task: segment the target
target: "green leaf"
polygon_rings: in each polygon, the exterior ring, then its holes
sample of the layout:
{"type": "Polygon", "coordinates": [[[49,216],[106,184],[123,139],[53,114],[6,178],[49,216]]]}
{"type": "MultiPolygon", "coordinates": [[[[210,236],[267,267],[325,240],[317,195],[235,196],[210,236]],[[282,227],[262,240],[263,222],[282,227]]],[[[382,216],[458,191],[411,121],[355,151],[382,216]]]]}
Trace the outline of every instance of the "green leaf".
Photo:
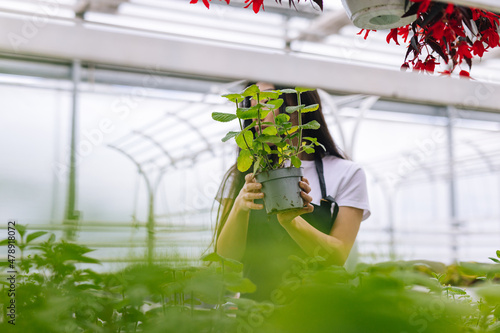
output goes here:
{"type": "Polygon", "coordinates": [[[217,112],[213,112],[212,114],[212,118],[217,121],[222,122],[228,122],[233,120],[237,118],[238,117],[234,114],[224,113],[217,112]]]}
{"type": "Polygon", "coordinates": [[[292,89],[282,89],[284,90],[279,90],[279,92],[284,93],[292,93],[296,94],[297,92],[296,90],[292,89]]]}
{"type": "Polygon", "coordinates": [[[263,149],[262,147],[262,143],[256,140],[254,140],[253,143],[253,150],[254,152],[258,152],[258,151],[263,149]]]}
{"type": "Polygon", "coordinates": [[[286,114],[283,113],[276,116],[275,120],[277,125],[280,125],[284,123],[289,121],[290,120],[290,116],[286,114]]]}
{"type": "Polygon", "coordinates": [[[243,271],[243,264],[240,262],[236,260],[229,258],[222,257],[224,262],[224,265],[232,271],[238,273],[239,273],[243,271]]]}
{"type": "Polygon", "coordinates": [[[315,120],[313,120],[305,124],[301,125],[300,124],[300,128],[305,129],[311,129],[315,130],[320,128],[320,124],[315,120]]]}
{"type": "Polygon", "coordinates": [[[46,234],[48,233],[44,231],[37,231],[39,232],[35,232],[28,235],[26,239],[26,243],[30,243],[33,240],[46,234]]]}
{"type": "Polygon", "coordinates": [[[296,87],[295,90],[299,93],[307,92],[308,91],[313,91],[317,89],[312,88],[300,87],[296,87]]]}
{"type": "Polygon", "coordinates": [[[275,143],[276,147],[284,149],[282,148],[284,148],[288,146],[288,144],[286,142],[282,141],[278,142],[275,143]]]}
{"type": "Polygon", "coordinates": [[[318,110],[319,108],[319,104],[312,104],[314,105],[305,106],[307,107],[303,108],[301,112],[304,113],[312,112],[318,110]]]}
{"type": "Polygon", "coordinates": [[[270,154],[272,152],[271,149],[267,143],[262,143],[262,145],[266,153],[270,154]]]}
{"type": "Polygon", "coordinates": [[[294,167],[299,168],[300,168],[301,164],[301,160],[296,156],[291,156],[291,163],[292,163],[294,167]]]}
{"type": "Polygon", "coordinates": [[[0,241],[0,246],[3,246],[8,244],[9,240],[7,239],[3,239],[5,240],[0,241]]]}
{"type": "Polygon", "coordinates": [[[254,119],[258,117],[258,107],[256,106],[252,106],[254,107],[246,108],[238,108],[236,112],[237,117],[241,119],[254,119]]]}
{"type": "Polygon", "coordinates": [[[278,99],[279,95],[280,95],[279,92],[275,91],[264,91],[259,94],[259,97],[261,100],[266,99],[270,99],[274,100],[278,99]]]}
{"type": "Polygon", "coordinates": [[[261,92],[258,86],[254,84],[246,88],[242,93],[243,96],[255,96],[261,92]]]}
{"type": "Polygon", "coordinates": [[[305,137],[302,139],[305,139],[311,141],[313,143],[317,143],[317,138],[311,137],[305,137]]]}
{"type": "Polygon", "coordinates": [[[311,141],[314,145],[322,147],[325,152],[326,150],[326,149],[323,144],[322,144],[318,142],[317,143],[317,138],[308,137],[304,137],[303,139],[311,141]]]}
{"type": "Polygon", "coordinates": [[[236,136],[236,142],[238,146],[242,149],[249,149],[249,147],[252,147],[253,143],[253,133],[250,131],[249,130],[242,132],[236,136]]]}
{"type": "Polygon", "coordinates": [[[302,104],[301,105],[295,106],[287,106],[285,110],[286,110],[286,112],[291,114],[292,113],[297,111],[301,109],[306,105],[302,104]]]}
{"type": "Polygon", "coordinates": [[[238,103],[242,102],[245,98],[246,97],[240,94],[236,94],[234,93],[232,94],[226,94],[221,96],[224,97],[228,99],[229,101],[233,102],[238,103]]]}
{"type": "Polygon", "coordinates": [[[23,238],[26,231],[26,227],[24,225],[16,224],[15,228],[18,232],[21,237],[21,239],[23,238]]]}
{"type": "Polygon", "coordinates": [[[496,253],[497,257],[500,258],[500,250],[497,250],[496,253]]]}
{"type": "MultiPolygon", "coordinates": [[[[253,107],[257,107],[260,106],[261,108],[261,115],[262,113],[262,112],[266,112],[266,116],[270,111],[277,109],[276,108],[273,103],[260,103],[253,107]]],[[[262,120],[265,117],[261,117],[262,120]]]]}
{"type": "Polygon", "coordinates": [[[276,127],[274,126],[268,126],[270,127],[266,127],[262,132],[262,134],[268,135],[272,136],[277,134],[277,132],[278,132],[276,127]]]}
{"type": "Polygon", "coordinates": [[[251,166],[253,161],[251,152],[249,150],[245,149],[243,151],[242,149],[237,159],[237,167],[240,172],[244,172],[248,170],[251,166]]]}
{"type": "Polygon", "coordinates": [[[231,131],[227,133],[225,137],[220,141],[225,142],[234,137],[240,134],[240,132],[231,131]]]}
{"type": "Polygon", "coordinates": [[[500,263],[500,260],[496,258],[490,257],[488,258],[496,263],[500,263]]]}
{"type": "Polygon", "coordinates": [[[201,258],[202,261],[211,262],[221,262],[225,259],[224,258],[215,252],[213,252],[211,253],[206,255],[201,258]]]}
{"type": "Polygon", "coordinates": [[[259,156],[254,164],[253,173],[256,174],[257,174],[258,169],[260,165],[262,158],[262,156],[259,156]]]}
{"type": "Polygon", "coordinates": [[[89,263],[97,263],[97,264],[101,263],[100,260],[93,258],[85,256],[82,256],[77,259],[78,262],[89,263]]]}
{"type": "Polygon", "coordinates": [[[54,242],[56,238],[55,234],[51,233],[51,235],[47,241],[48,244],[49,242],[49,244],[54,242]]]}
{"type": "Polygon", "coordinates": [[[444,289],[449,291],[455,294],[464,295],[468,294],[462,289],[457,287],[449,286],[450,287],[445,287],[444,289]]]}
{"type": "Polygon", "coordinates": [[[477,275],[482,276],[490,274],[500,274],[500,269],[499,265],[479,263],[473,262],[461,262],[460,265],[460,270],[466,274],[469,275],[477,275]]]}
{"type": "Polygon", "coordinates": [[[305,149],[304,147],[304,151],[308,154],[311,154],[315,152],[314,148],[310,147],[306,147],[305,149]]]}
{"type": "Polygon", "coordinates": [[[232,271],[237,272],[241,272],[243,268],[243,264],[240,262],[230,258],[226,258],[222,256],[221,256],[215,252],[206,255],[201,258],[202,261],[209,262],[217,262],[222,263],[227,267],[231,268],[232,271]]]}
{"type": "Polygon", "coordinates": [[[282,99],[279,99],[275,100],[271,100],[266,102],[267,105],[270,105],[273,106],[268,108],[275,110],[273,109],[278,109],[283,104],[283,100],[282,99]]]}
{"type": "Polygon", "coordinates": [[[252,293],[256,291],[256,285],[253,283],[247,278],[243,278],[239,284],[235,285],[226,285],[226,288],[230,291],[235,292],[248,293],[252,293]]]}
{"type": "Polygon", "coordinates": [[[262,142],[278,143],[282,141],[282,138],[277,136],[261,135],[257,138],[256,139],[257,141],[262,142]]]}

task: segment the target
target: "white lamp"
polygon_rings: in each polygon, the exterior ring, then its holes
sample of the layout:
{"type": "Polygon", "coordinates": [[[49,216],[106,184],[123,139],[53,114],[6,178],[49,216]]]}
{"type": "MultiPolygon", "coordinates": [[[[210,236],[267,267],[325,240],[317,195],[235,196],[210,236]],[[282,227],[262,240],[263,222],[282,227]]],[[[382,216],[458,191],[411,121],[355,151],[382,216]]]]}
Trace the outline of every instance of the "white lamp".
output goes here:
{"type": "MultiPolygon", "coordinates": [[[[342,0],[342,3],[349,17],[355,26],[363,29],[378,30],[390,29],[404,26],[416,20],[416,15],[403,18],[400,17],[408,10],[404,8],[405,4],[405,0],[342,0]]],[[[409,2],[408,7],[411,6],[412,2],[409,2]]]]}

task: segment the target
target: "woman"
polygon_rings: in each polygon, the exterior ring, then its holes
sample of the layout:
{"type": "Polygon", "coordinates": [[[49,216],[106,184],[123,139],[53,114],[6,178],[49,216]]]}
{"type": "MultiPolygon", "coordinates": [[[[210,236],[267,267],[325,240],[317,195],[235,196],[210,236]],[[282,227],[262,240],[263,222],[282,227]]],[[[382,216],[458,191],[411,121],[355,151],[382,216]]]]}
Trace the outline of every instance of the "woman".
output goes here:
{"type": "MultiPolygon", "coordinates": [[[[313,154],[302,153],[299,157],[302,162],[304,176],[299,184],[304,202],[303,208],[267,217],[261,200],[264,195],[261,191],[262,185],[255,180],[252,173],[240,173],[235,165],[228,171],[219,190],[218,199],[221,204],[218,212],[215,240],[216,252],[222,256],[243,262],[245,275],[257,285],[256,293],[244,296],[258,300],[272,299],[277,287],[290,275],[290,255],[305,257],[322,256],[325,260],[325,264],[344,265],[357,235],[361,222],[370,216],[365,175],[359,166],[345,158],[337,148],[329,132],[322,113],[320,99],[316,90],[301,94],[302,104],[320,104],[318,111],[303,114],[303,124],[315,119],[322,126],[317,130],[304,130],[304,137],[316,137],[326,150],[317,147],[313,154]]],[[[297,104],[295,94],[282,94],[284,102],[278,112],[284,112],[285,107],[297,104]]],[[[276,89],[274,85],[266,83],[258,83],[260,91],[276,89]]],[[[290,120],[296,125],[298,121],[296,116],[290,120]]],[[[272,114],[268,114],[266,121],[272,121],[272,114]]]]}

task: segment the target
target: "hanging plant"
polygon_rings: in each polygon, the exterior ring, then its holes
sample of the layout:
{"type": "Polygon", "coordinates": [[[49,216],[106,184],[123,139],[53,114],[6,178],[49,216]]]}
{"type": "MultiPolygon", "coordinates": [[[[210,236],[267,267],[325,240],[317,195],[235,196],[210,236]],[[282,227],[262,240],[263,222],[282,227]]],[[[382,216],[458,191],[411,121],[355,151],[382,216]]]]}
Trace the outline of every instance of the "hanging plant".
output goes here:
{"type": "MultiPolygon", "coordinates": [[[[261,10],[260,9],[264,10],[264,0],[244,0],[247,5],[243,8],[247,8],[251,6],[254,12],[257,13],[261,10]]],[[[313,2],[317,4],[322,11],[323,9],[323,0],[310,0],[313,2]]],[[[203,3],[206,7],[208,9],[210,5],[210,0],[202,0],[203,3]]],[[[292,4],[295,9],[296,7],[294,0],[289,0],[289,5],[291,8],[292,4]]],[[[189,3],[194,4],[198,3],[198,0],[191,0],[189,3]]],[[[274,0],[281,5],[282,4],[282,0],[274,0]]],[[[228,4],[230,4],[230,0],[223,0],[228,4]]],[[[298,4],[301,0],[296,0],[298,4]]]]}
{"type": "MultiPolygon", "coordinates": [[[[414,3],[402,17],[417,15],[417,19],[412,23],[402,27],[391,29],[386,39],[388,44],[392,41],[399,45],[399,36],[405,43],[409,43],[402,70],[412,69],[416,71],[434,73],[436,67],[442,60],[449,68],[439,73],[448,75],[458,68],[460,69],[460,76],[470,77],[470,70],[472,66],[472,58],[476,56],[481,58],[485,52],[496,47],[500,46],[499,27],[499,15],[489,11],[427,0],[405,0],[414,3]],[[468,65],[468,71],[462,68],[463,61],[468,65]]],[[[365,40],[371,30],[366,30],[364,36],[365,40]]],[[[362,29],[358,34],[364,33],[362,29]]]]}

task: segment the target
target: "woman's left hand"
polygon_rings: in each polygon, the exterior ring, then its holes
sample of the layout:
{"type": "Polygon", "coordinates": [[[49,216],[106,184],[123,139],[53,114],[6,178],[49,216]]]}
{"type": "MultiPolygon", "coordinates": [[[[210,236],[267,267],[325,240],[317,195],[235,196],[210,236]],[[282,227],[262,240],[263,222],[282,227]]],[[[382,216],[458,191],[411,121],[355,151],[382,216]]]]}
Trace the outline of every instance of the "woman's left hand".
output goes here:
{"type": "Polygon", "coordinates": [[[302,180],[299,182],[299,186],[302,190],[300,194],[304,202],[304,207],[292,210],[287,211],[282,213],[278,213],[277,216],[278,221],[282,224],[291,222],[292,220],[301,215],[312,212],[314,208],[311,203],[313,198],[308,194],[311,190],[308,179],[302,176],[302,180]]]}

